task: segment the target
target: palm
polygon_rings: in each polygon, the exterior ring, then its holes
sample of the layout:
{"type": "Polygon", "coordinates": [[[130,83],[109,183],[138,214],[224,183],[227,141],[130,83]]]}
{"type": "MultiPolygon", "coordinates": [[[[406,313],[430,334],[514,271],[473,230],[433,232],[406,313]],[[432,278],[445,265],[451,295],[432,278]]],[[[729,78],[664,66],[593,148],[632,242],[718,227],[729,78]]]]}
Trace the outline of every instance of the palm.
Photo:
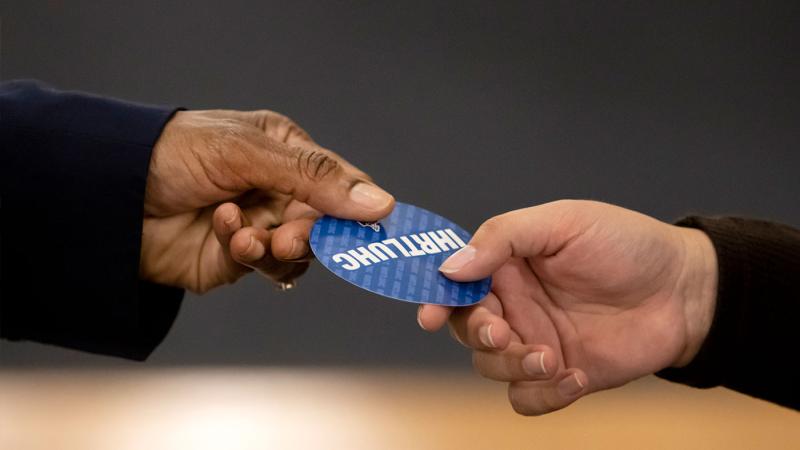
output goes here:
{"type": "Polygon", "coordinates": [[[674,262],[679,256],[669,240],[671,236],[643,230],[646,224],[637,224],[643,232],[622,238],[613,231],[626,224],[604,220],[602,225],[589,226],[554,255],[527,259],[513,258],[495,274],[493,293],[502,301],[504,317],[523,343],[550,345],[555,350],[561,368],[578,367],[587,373],[595,389],[614,387],[664,367],[674,360],[680,347],[676,337],[682,324],[679,303],[670,299],[679,274],[671,268],[681,265],[674,262]]]}

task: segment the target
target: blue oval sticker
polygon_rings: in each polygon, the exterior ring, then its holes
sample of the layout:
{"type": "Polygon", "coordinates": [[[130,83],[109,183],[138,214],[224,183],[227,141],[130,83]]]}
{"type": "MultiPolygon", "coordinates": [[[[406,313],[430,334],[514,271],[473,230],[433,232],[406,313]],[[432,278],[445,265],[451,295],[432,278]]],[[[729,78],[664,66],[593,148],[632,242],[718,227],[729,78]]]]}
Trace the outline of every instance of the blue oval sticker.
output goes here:
{"type": "Polygon", "coordinates": [[[398,202],[393,212],[380,222],[366,223],[325,216],[317,220],[310,234],[310,245],[317,259],[327,268],[341,278],[362,288],[381,295],[402,301],[449,306],[467,306],[478,302],[490,291],[491,277],[473,282],[455,282],[444,277],[438,270],[442,262],[453,253],[466,245],[472,236],[455,223],[422,208],[398,202]]]}

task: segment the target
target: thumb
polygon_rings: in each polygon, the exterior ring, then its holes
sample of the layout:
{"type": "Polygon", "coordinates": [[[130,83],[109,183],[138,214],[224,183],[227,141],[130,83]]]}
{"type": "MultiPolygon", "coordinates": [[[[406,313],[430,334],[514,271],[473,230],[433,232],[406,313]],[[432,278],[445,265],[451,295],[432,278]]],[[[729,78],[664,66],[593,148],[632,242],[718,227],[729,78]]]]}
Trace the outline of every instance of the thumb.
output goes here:
{"type": "Polygon", "coordinates": [[[248,172],[248,177],[255,188],[266,190],[275,190],[287,194],[319,211],[339,218],[368,221],[376,221],[388,215],[394,207],[395,202],[394,197],[376,185],[367,175],[350,164],[336,153],[313,144],[298,146],[291,146],[272,140],[261,140],[261,146],[266,148],[257,149],[257,154],[248,172]]]}
{"type": "Polygon", "coordinates": [[[573,237],[579,233],[576,220],[565,220],[576,211],[573,201],[558,201],[541,205],[509,212],[489,219],[481,225],[468,245],[449,257],[439,268],[444,275],[456,281],[470,281],[484,278],[494,273],[511,257],[533,257],[554,255],[573,237]]]}

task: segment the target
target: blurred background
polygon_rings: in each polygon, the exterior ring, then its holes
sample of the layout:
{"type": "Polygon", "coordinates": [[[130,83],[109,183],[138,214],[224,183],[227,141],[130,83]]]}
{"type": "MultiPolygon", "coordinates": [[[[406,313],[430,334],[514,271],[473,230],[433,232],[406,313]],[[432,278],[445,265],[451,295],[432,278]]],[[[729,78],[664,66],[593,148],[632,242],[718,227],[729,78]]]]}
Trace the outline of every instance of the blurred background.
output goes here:
{"type": "MultiPolygon", "coordinates": [[[[800,126],[800,5],[796,2],[417,2],[255,1],[133,2],[2,0],[0,7],[0,79],[37,78],[64,89],[75,89],[144,102],[198,108],[271,109],[290,115],[317,140],[368,172],[399,199],[435,211],[472,230],[493,214],[561,198],[587,198],[611,202],[671,221],[689,213],[746,215],[800,225],[800,126]]],[[[0,341],[0,448],[33,448],[57,438],[64,448],[150,447],[181,448],[345,447],[350,448],[715,448],[800,448],[800,423],[797,413],[720,389],[703,392],[650,378],[583,400],[570,409],[544,418],[517,418],[506,403],[504,388],[470,374],[470,355],[443,332],[430,336],[417,328],[414,305],[387,301],[343,282],[316,265],[291,292],[277,293],[256,274],[200,297],[188,293],[171,333],[145,364],[35,344],[0,341]]]]}

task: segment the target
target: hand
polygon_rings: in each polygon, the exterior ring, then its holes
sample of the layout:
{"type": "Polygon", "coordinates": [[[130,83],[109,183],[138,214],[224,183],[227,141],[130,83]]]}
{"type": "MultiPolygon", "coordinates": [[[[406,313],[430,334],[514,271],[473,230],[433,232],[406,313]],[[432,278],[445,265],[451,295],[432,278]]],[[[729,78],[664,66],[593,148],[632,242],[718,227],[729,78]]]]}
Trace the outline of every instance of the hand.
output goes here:
{"type": "Polygon", "coordinates": [[[493,274],[493,290],[479,305],[455,310],[429,305],[419,308],[418,323],[429,332],[440,328],[450,315],[451,331],[458,340],[472,349],[475,369],[488,378],[509,382],[509,399],[516,412],[527,415],[542,414],[565,407],[585,394],[621,385],[667,367],[687,365],[696,354],[709,329],[715,303],[717,270],[715,249],[702,231],[669,225],[630,210],[592,201],[560,201],[498,215],[481,226],[468,246],[453,255],[439,268],[447,277],[460,281],[475,280],[493,274]]]}
{"type": "Polygon", "coordinates": [[[390,213],[394,205],[393,197],[375,185],[368,176],[348,163],[338,155],[315,144],[308,134],[286,117],[270,111],[239,112],[215,110],[178,112],[166,126],[153,150],[147,182],[144,209],[145,213],[140,268],[141,279],[203,292],[222,284],[233,282],[251,269],[256,269],[276,281],[291,281],[306,270],[309,251],[308,235],[315,219],[322,213],[364,221],[378,220],[390,213]]]}

